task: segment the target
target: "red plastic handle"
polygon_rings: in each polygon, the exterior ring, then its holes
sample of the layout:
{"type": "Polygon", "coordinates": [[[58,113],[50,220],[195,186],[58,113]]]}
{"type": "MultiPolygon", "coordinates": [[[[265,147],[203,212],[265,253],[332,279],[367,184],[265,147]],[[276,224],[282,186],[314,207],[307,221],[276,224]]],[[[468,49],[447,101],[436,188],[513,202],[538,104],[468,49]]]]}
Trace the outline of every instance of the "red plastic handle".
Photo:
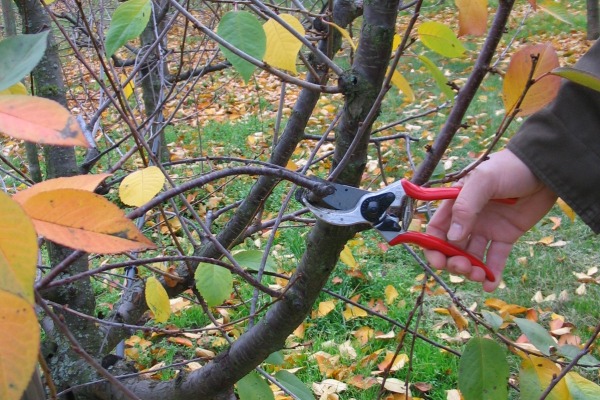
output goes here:
{"type": "Polygon", "coordinates": [[[470,261],[472,265],[476,266],[484,270],[486,277],[489,281],[495,281],[495,277],[491,270],[478,258],[463,250],[439,238],[426,233],[414,232],[404,232],[395,237],[394,239],[389,242],[392,246],[403,243],[415,244],[422,248],[426,249],[439,251],[448,257],[457,256],[461,256],[465,257],[470,261]]]}
{"type": "MultiPolygon", "coordinates": [[[[428,188],[417,185],[403,178],[401,182],[403,188],[408,196],[415,199],[427,201],[449,199],[456,199],[461,190],[461,187],[452,187],[428,188]]],[[[508,198],[506,199],[494,199],[494,201],[506,204],[515,204],[518,199],[514,198],[508,198]]]]}

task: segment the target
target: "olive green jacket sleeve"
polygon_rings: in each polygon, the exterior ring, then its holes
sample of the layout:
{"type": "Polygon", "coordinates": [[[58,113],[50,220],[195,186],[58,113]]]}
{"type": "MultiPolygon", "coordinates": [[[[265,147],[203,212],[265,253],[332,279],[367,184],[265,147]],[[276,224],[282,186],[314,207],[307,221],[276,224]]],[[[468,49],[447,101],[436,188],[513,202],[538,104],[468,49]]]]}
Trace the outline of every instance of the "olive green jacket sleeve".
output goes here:
{"type": "MultiPolygon", "coordinates": [[[[590,226],[596,233],[600,233],[600,92],[566,81],[561,87],[556,99],[547,107],[528,118],[508,144],[508,148],[514,153],[547,185],[554,190],[557,195],[567,202],[586,224],[590,226]]],[[[577,63],[576,68],[587,71],[600,77],[600,40],[577,63]]]]}

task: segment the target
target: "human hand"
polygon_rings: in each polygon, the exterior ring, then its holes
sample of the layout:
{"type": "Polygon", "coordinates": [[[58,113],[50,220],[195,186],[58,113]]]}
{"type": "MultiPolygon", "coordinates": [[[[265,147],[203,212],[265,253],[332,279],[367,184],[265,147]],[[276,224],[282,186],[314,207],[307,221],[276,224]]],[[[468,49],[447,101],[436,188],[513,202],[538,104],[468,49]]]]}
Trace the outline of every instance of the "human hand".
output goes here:
{"type": "Polygon", "coordinates": [[[452,273],[464,275],[474,281],[483,282],[483,290],[491,292],[498,286],[509,254],[515,242],[548,212],[557,199],[556,194],[541,182],[518,157],[506,149],[491,155],[489,159],[481,164],[457,183],[463,188],[456,200],[447,200],[442,203],[428,224],[426,232],[452,243],[484,261],[497,278],[494,282],[487,280],[482,269],[471,265],[467,258],[462,256],[447,257],[438,251],[426,250],[425,255],[430,264],[436,269],[445,269],[452,273]],[[491,201],[499,198],[518,198],[517,203],[512,205],[491,201]]]}

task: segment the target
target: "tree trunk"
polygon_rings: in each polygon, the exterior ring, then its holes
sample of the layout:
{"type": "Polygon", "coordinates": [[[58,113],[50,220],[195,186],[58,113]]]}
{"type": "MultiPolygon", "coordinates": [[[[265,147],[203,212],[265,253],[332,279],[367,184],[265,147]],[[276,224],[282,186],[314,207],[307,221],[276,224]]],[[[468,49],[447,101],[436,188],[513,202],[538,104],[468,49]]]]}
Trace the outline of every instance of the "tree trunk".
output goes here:
{"type": "Polygon", "coordinates": [[[600,29],[599,6],[599,0],[587,0],[587,40],[594,40],[600,38],[600,29]]]}
{"type": "Polygon", "coordinates": [[[13,4],[12,0],[1,0],[0,6],[1,5],[4,23],[4,37],[12,36],[16,35],[17,30],[16,25],[16,21],[13,4]]]}
{"type": "MultiPolygon", "coordinates": [[[[254,369],[270,354],[282,348],[287,337],[305,318],[328,279],[336,264],[340,253],[346,243],[356,233],[352,228],[335,226],[318,222],[307,238],[307,249],[283,298],[270,308],[264,318],[232,344],[230,348],[204,367],[175,382],[131,382],[130,388],[146,400],[162,399],[167,392],[174,400],[195,397],[208,400],[220,398],[230,391],[233,384],[254,369]]],[[[365,6],[361,39],[352,68],[342,78],[347,102],[336,134],[337,147],[334,166],[341,161],[367,114],[372,108],[383,81],[389,61],[395,28],[397,0],[375,0],[365,6]]],[[[358,148],[354,151],[347,167],[342,176],[345,183],[359,184],[366,161],[366,149],[369,137],[368,133],[362,139],[358,148]]],[[[314,108],[312,102],[311,107],[297,117],[308,119],[314,108]]],[[[263,195],[267,196],[270,191],[267,186],[263,195]]]]}

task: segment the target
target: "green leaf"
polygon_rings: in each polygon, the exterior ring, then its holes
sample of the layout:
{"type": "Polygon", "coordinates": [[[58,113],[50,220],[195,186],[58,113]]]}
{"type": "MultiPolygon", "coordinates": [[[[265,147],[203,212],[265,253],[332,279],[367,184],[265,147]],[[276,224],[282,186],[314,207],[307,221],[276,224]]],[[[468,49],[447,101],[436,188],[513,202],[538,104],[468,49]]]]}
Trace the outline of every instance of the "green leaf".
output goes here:
{"type": "Polygon", "coordinates": [[[14,85],[30,73],[39,62],[43,56],[47,45],[47,38],[49,31],[45,31],[37,34],[29,34],[13,36],[0,41],[0,91],[4,90],[14,85]]]}
{"type": "MultiPolygon", "coordinates": [[[[260,267],[264,253],[259,250],[244,250],[234,254],[234,258],[243,268],[251,270],[258,271],[260,267]]],[[[268,256],[265,267],[265,271],[276,272],[276,265],[272,258],[268,256]]]]}
{"type": "MultiPolygon", "coordinates": [[[[578,346],[572,345],[561,345],[557,350],[557,354],[564,357],[568,358],[570,360],[574,359],[582,350],[578,346]]],[[[579,366],[588,367],[596,366],[600,364],[600,361],[591,355],[587,354],[579,359],[578,364],[579,366]]]]}
{"type": "Polygon", "coordinates": [[[551,73],[559,76],[581,85],[600,92],[600,77],[585,71],[570,67],[560,67],[552,70],[551,73]]]}
{"type": "Polygon", "coordinates": [[[584,378],[580,375],[574,372],[570,372],[566,375],[565,379],[569,392],[573,400],[595,400],[600,398],[600,386],[584,378]]]}
{"type": "Polygon", "coordinates": [[[116,9],[112,17],[112,21],[105,40],[105,48],[107,57],[111,57],[117,50],[129,40],[136,38],[142,33],[148,23],[151,14],[152,6],[151,0],[128,0],[116,9]]]}
{"type": "Polygon", "coordinates": [[[498,314],[484,310],[483,309],[482,314],[486,322],[491,325],[491,327],[495,330],[493,331],[498,331],[502,325],[503,323],[503,319],[498,314]]]}
{"type": "Polygon", "coordinates": [[[280,351],[276,351],[278,352],[271,353],[264,362],[273,365],[283,365],[284,361],[283,353],[280,351]]]}
{"type": "Polygon", "coordinates": [[[314,400],[314,396],[309,388],[299,379],[293,374],[288,371],[284,370],[280,370],[274,375],[278,382],[290,392],[300,400],[314,400]]]}
{"type": "Polygon", "coordinates": [[[568,9],[563,5],[554,1],[546,1],[544,2],[538,2],[537,7],[544,12],[558,20],[572,26],[576,25],[573,20],[572,15],[568,9]]]}
{"type": "MultiPolygon", "coordinates": [[[[244,11],[230,11],[223,16],[217,28],[217,33],[230,44],[247,54],[257,59],[262,60],[266,50],[266,36],[262,26],[254,14],[244,11]]],[[[257,66],[238,56],[221,44],[220,49],[224,54],[227,59],[240,74],[247,83],[257,66]]]]}
{"type": "Polygon", "coordinates": [[[223,303],[230,295],[233,289],[233,278],[231,272],[223,267],[208,263],[200,263],[196,270],[195,275],[196,287],[204,298],[209,306],[217,306],[223,303]]]}
{"type": "Polygon", "coordinates": [[[503,348],[493,340],[482,338],[473,338],[468,342],[460,360],[459,369],[458,386],[465,400],[487,399],[485,400],[506,400],[508,397],[508,391],[507,386],[509,375],[509,368],[503,348]]]}
{"type": "Polygon", "coordinates": [[[256,372],[254,370],[236,383],[238,393],[240,400],[274,400],[274,396],[267,382],[256,372]]]}
{"type": "Polygon", "coordinates": [[[423,44],[430,49],[443,56],[453,58],[462,56],[466,50],[463,45],[449,27],[439,22],[430,21],[422,24],[418,27],[418,35],[423,44]]]}
{"type": "Polygon", "coordinates": [[[427,57],[423,55],[418,55],[419,60],[424,64],[431,74],[435,81],[438,87],[450,101],[456,96],[454,92],[447,83],[448,79],[444,75],[442,71],[427,57]]]}
{"type": "Polygon", "coordinates": [[[544,355],[550,355],[550,349],[556,347],[557,345],[550,333],[540,325],[535,322],[521,318],[515,318],[514,320],[521,330],[535,347],[544,355]]]}

